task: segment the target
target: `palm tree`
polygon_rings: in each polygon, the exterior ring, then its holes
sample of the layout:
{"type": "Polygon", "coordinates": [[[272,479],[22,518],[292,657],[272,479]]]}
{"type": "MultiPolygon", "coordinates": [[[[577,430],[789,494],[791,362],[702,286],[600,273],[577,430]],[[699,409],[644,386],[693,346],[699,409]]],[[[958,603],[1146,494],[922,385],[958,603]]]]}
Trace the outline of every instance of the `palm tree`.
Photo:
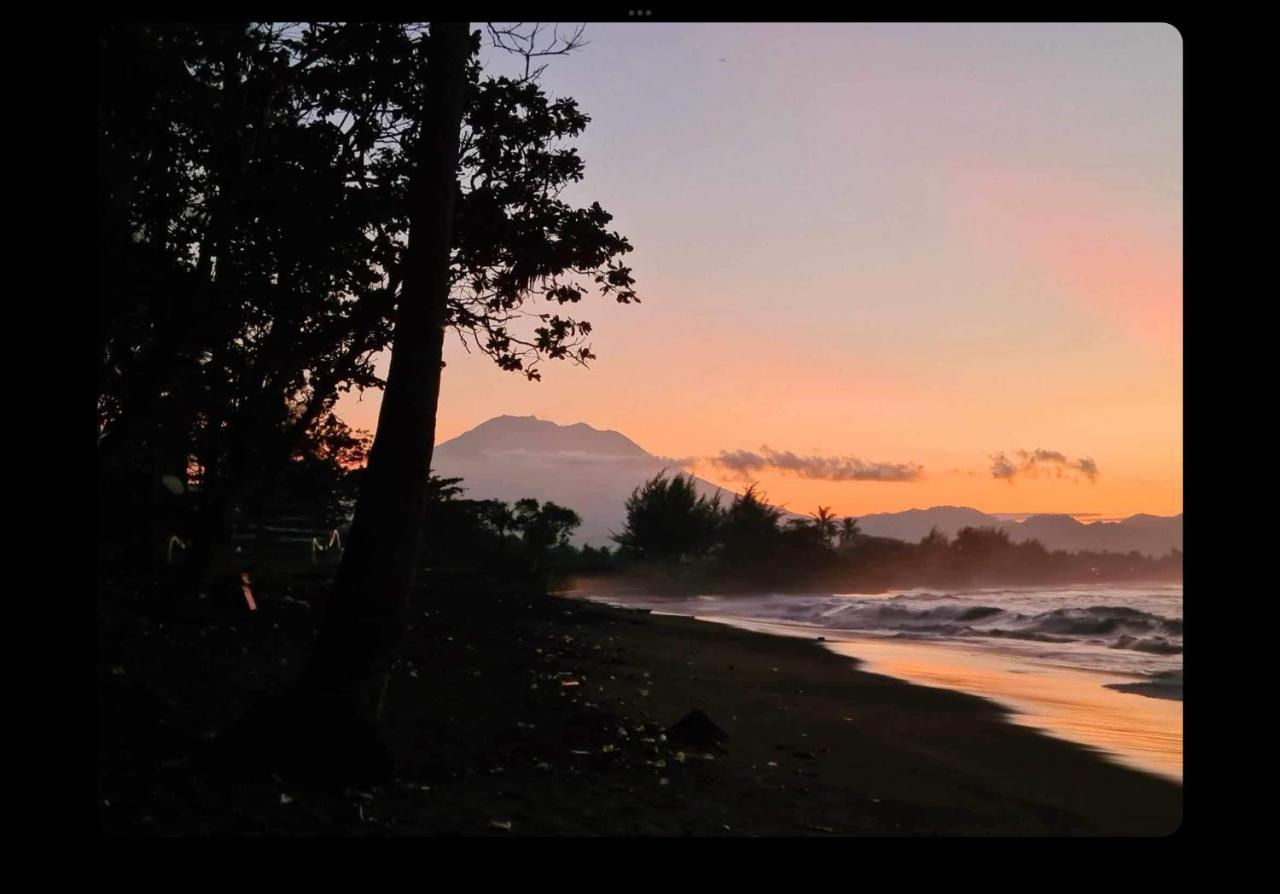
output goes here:
{"type": "Polygon", "coordinates": [[[835,516],[829,507],[819,506],[817,512],[812,516],[815,520],[815,527],[825,543],[829,544],[836,534],[835,516]]]}
{"type": "Polygon", "coordinates": [[[855,542],[861,533],[857,523],[857,519],[852,517],[845,517],[841,522],[839,530],[839,541],[841,546],[847,546],[855,542]]]}

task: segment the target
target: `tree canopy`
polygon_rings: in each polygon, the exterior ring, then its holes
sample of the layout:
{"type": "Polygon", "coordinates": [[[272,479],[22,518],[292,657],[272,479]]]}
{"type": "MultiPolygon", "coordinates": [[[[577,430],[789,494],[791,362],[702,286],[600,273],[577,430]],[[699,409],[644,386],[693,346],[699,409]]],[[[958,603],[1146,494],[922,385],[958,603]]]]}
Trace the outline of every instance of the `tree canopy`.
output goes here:
{"type": "Polygon", "coordinates": [[[626,522],[623,531],[613,537],[623,551],[637,557],[668,560],[706,553],[715,543],[721,515],[718,492],[713,498],[698,495],[693,476],[678,474],[669,479],[662,473],[635,489],[626,502],[626,522]]]}
{"type": "MultiPolygon", "coordinates": [[[[154,487],[161,473],[197,482],[201,501],[229,501],[269,486],[298,451],[359,439],[332,414],[342,392],[384,386],[373,359],[388,346],[404,273],[412,166],[427,58],[423,24],[369,23],[117,25],[101,32],[98,57],[99,366],[98,429],[100,476],[134,492],[154,487]]],[[[590,324],[568,311],[593,292],[626,304],[637,300],[631,270],[621,260],[632,248],[597,202],[579,208],[560,197],[565,186],[583,179],[584,165],[572,143],[590,121],[572,98],[549,98],[534,78],[487,77],[472,53],[457,172],[447,323],[460,340],[504,368],[537,379],[544,360],[590,361],[590,324]]]]}

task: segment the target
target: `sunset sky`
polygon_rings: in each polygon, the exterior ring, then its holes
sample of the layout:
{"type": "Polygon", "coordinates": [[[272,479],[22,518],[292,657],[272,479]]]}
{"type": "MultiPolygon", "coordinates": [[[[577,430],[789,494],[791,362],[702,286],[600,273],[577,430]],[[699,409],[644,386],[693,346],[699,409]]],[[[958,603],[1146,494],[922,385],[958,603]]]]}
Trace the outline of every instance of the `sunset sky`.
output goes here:
{"type": "MultiPolygon", "coordinates": [[[[541,82],[550,94],[575,97],[592,121],[578,145],[587,177],[564,196],[575,203],[600,201],[637,248],[630,258],[642,304],[624,307],[595,297],[579,307],[595,328],[591,369],[550,362],[533,384],[449,343],[437,432],[442,442],[497,414],[527,415],[621,431],[654,454],[698,460],[690,467],[702,477],[740,489],[743,478],[711,459],[724,452],[789,453],[828,478],[810,479],[769,467],[749,471],[773,502],[806,512],[820,502],[848,515],[956,503],[995,513],[1066,512],[1105,518],[1182,512],[1182,40],[1167,25],[588,24],[588,47],[551,63],[541,82]],[[895,480],[855,480],[892,466],[920,470],[895,480]]],[[[379,394],[344,397],[338,411],[357,428],[374,428],[379,394]]]]}

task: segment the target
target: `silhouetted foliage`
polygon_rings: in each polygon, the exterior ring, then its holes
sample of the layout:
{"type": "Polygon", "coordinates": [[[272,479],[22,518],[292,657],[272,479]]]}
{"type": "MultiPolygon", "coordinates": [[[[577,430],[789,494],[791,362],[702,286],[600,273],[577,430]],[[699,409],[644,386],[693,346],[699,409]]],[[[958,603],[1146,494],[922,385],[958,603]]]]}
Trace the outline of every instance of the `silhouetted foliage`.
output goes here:
{"type": "Polygon", "coordinates": [[[644,559],[677,560],[687,556],[704,555],[714,545],[721,514],[718,494],[712,499],[697,494],[693,476],[680,474],[668,479],[664,471],[635,489],[626,502],[626,523],[622,533],[612,536],[623,552],[644,559]]]}
{"type": "MultiPolygon", "coordinates": [[[[650,563],[630,568],[634,573],[659,575],[658,586],[726,592],[771,591],[823,588],[841,591],[921,586],[961,586],[996,584],[1051,584],[1090,581],[1181,579],[1182,555],[1179,550],[1158,558],[1139,554],[1050,551],[1037,541],[1012,542],[1007,531],[990,528],[964,528],[952,540],[935,528],[918,544],[862,534],[854,518],[844,518],[838,526],[825,506],[808,518],[791,518],[781,525],[782,511],[770,506],[753,486],[723,509],[713,545],[698,559],[670,565],[671,575],[650,563]]],[[[628,550],[617,557],[624,562],[641,554],[628,550]]]]}
{"type": "Polygon", "coordinates": [[[549,501],[542,503],[532,498],[525,498],[516,502],[514,507],[515,525],[525,543],[535,554],[544,553],[552,547],[566,545],[571,532],[581,524],[581,519],[576,512],[549,501]]]}
{"type": "Polygon", "coordinates": [[[765,502],[765,496],[757,493],[756,485],[752,484],[744,493],[736,496],[725,511],[720,532],[723,560],[753,565],[769,555],[778,535],[778,523],[784,513],[765,502]]]}
{"type": "Polygon", "coordinates": [[[312,649],[302,673],[287,698],[324,706],[320,711],[377,723],[396,654],[408,629],[422,537],[432,493],[430,474],[451,283],[451,264],[460,134],[467,101],[469,64],[479,45],[466,22],[432,22],[424,45],[428,56],[419,97],[405,111],[418,126],[410,159],[404,211],[410,223],[403,261],[403,287],[398,301],[386,389],[347,544],[331,588],[312,649]]]}
{"type": "MultiPolygon", "coordinates": [[[[106,501],[150,525],[163,474],[186,482],[188,466],[199,471],[203,536],[212,538],[237,503],[260,496],[276,485],[287,462],[332,423],[332,406],[344,390],[383,387],[372,358],[390,343],[392,314],[403,284],[410,180],[427,59],[423,25],[390,23],[308,23],[288,25],[119,25],[103,30],[99,44],[98,140],[99,190],[99,476],[106,501]]],[[[619,261],[631,248],[597,203],[578,208],[559,198],[564,186],[582,179],[583,163],[569,143],[589,122],[571,98],[550,99],[533,79],[486,78],[473,57],[459,155],[448,320],[451,329],[503,367],[537,378],[542,359],[590,360],[590,324],[559,312],[594,291],[625,303],[636,300],[630,270],[619,261]]]]}
{"type": "Polygon", "coordinates": [[[540,504],[535,498],[525,498],[516,502],[514,507],[515,525],[521,535],[535,575],[541,575],[545,570],[550,553],[557,548],[563,550],[569,547],[569,534],[581,524],[581,519],[576,512],[549,501],[540,504]]]}
{"type": "Polygon", "coordinates": [[[936,527],[932,527],[930,531],[920,542],[921,547],[926,551],[931,552],[939,551],[947,549],[950,545],[950,539],[941,531],[936,527]]]}
{"type": "Polygon", "coordinates": [[[856,518],[850,517],[845,517],[840,523],[838,531],[839,543],[842,547],[849,546],[855,543],[861,534],[856,518]]]}
{"type": "Polygon", "coordinates": [[[815,530],[826,544],[830,545],[837,533],[837,528],[834,514],[831,511],[830,507],[819,506],[813,517],[815,530]]]}

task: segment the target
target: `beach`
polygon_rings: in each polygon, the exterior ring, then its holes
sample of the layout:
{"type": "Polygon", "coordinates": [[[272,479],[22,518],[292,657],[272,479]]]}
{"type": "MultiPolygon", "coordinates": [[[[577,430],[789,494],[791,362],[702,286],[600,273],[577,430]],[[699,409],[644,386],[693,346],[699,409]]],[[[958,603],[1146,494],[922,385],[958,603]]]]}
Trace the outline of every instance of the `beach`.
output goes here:
{"type": "Polygon", "coordinates": [[[864,669],[921,685],[951,689],[997,702],[1011,721],[1084,745],[1113,761],[1182,782],[1182,587],[1168,582],[929,590],[891,590],[879,593],[694,595],[661,595],[661,591],[616,581],[583,579],[574,594],[595,601],[714,621],[769,634],[817,641],[833,653],[857,660],[864,669]]]}
{"type": "Polygon", "coordinates": [[[307,655],[313,623],[311,602],[321,585],[260,581],[254,613],[231,588],[185,604],[121,589],[100,599],[99,820],[108,833],[168,835],[246,834],[703,836],[890,835],[1168,835],[1181,824],[1182,785],[1105,759],[1087,749],[1009,721],[1007,710],[987,699],[873,673],[817,642],[569,599],[429,582],[389,690],[381,734],[396,761],[395,778],[384,785],[330,792],[290,778],[290,759],[264,746],[261,778],[229,781],[208,772],[205,755],[224,729],[253,704],[287,686],[307,655]],[[696,709],[728,736],[722,742],[682,743],[670,728],[696,709]]]}

